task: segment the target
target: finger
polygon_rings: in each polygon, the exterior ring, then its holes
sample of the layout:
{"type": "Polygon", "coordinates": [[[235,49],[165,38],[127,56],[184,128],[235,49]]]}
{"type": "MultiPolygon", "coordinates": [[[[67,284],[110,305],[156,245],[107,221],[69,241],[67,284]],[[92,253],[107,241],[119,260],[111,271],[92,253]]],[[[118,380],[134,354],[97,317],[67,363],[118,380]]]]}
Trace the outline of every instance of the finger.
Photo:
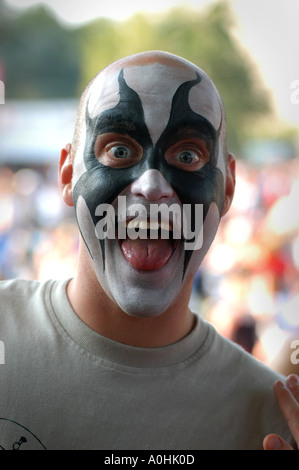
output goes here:
{"type": "Polygon", "coordinates": [[[299,405],[296,399],[288,388],[281,381],[277,381],[274,385],[274,392],[279,405],[284,416],[288,424],[290,430],[297,444],[299,444],[299,405]]]}
{"type": "Polygon", "coordinates": [[[263,444],[264,450],[293,450],[291,446],[283,439],[279,436],[275,434],[268,434],[264,439],[263,444]]]}
{"type": "Polygon", "coordinates": [[[292,374],[287,377],[286,384],[289,390],[290,390],[297,401],[299,404],[299,376],[294,374],[292,374]]]}

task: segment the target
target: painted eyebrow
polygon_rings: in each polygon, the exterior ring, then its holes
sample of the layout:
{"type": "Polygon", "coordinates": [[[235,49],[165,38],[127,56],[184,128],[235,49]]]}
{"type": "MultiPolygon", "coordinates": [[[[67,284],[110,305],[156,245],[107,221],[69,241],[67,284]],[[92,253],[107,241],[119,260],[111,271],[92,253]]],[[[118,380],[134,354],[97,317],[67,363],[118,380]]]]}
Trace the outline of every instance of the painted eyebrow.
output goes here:
{"type": "Polygon", "coordinates": [[[130,133],[134,133],[138,130],[139,126],[137,122],[135,122],[131,119],[126,119],[123,114],[115,115],[105,115],[99,116],[95,125],[94,133],[101,134],[108,132],[130,133]]]}
{"type": "Polygon", "coordinates": [[[216,134],[216,130],[214,128],[207,120],[201,121],[201,117],[200,115],[198,120],[198,118],[194,119],[191,119],[188,123],[184,122],[176,127],[175,134],[178,135],[182,133],[190,131],[190,133],[207,139],[212,139],[214,138],[216,134]]]}
{"type": "Polygon", "coordinates": [[[188,137],[195,136],[203,139],[206,143],[210,152],[212,151],[215,142],[216,136],[216,131],[212,125],[206,120],[202,121],[200,119],[200,126],[198,118],[193,121],[191,118],[191,122],[178,124],[172,131],[170,128],[164,138],[166,138],[166,142],[161,143],[165,148],[165,144],[168,147],[179,142],[180,139],[188,139],[188,137]],[[189,131],[189,134],[185,135],[184,133],[189,131]]]}

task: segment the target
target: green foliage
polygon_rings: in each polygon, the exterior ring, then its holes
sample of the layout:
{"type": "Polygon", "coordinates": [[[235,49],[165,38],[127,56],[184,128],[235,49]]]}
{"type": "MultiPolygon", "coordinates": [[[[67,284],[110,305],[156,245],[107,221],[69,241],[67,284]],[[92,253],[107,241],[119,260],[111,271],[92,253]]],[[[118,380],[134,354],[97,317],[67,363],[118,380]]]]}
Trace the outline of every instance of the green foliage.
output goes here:
{"type": "Polygon", "coordinates": [[[85,37],[83,50],[84,64],[82,71],[82,84],[85,83],[103,67],[112,61],[124,56],[146,50],[156,49],[165,50],[184,57],[200,66],[210,75],[222,95],[227,111],[228,144],[235,151],[239,151],[243,141],[250,133],[250,125],[261,115],[270,111],[269,98],[263,85],[258,78],[255,67],[250,59],[239,45],[231,32],[234,25],[234,20],[226,2],[220,2],[203,14],[197,11],[179,8],[173,10],[166,15],[152,18],[144,15],[137,15],[123,23],[111,22],[101,19],[85,28],[85,37]]]}
{"type": "Polygon", "coordinates": [[[256,73],[254,65],[239,45],[233,34],[234,21],[230,9],[225,1],[220,1],[204,12],[182,8],[175,9],[164,15],[156,15],[152,16],[139,14],[123,22],[110,20],[102,18],[77,29],[66,29],[44,8],[31,9],[23,16],[11,17],[0,2],[0,56],[6,63],[6,87],[7,97],[20,98],[42,98],[78,96],[89,80],[102,68],[121,57],[146,50],[156,49],[165,50],[184,57],[200,66],[211,76],[223,97],[227,112],[229,145],[235,151],[239,151],[242,142],[250,133],[250,126],[261,114],[269,112],[269,99],[256,73]]]}
{"type": "Polygon", "coordinates": [[[6,98],[22,99],[72,97],[77,93],[80,76],[80,59],[77,54],[78,46],[76,32],[67,30],[61,27],[50,13],[43,7],[29,9],[23,16],[11,17],[6,12],[6,22],[1,25],[0,42],[0,57],[5,65],[6,98]]]}

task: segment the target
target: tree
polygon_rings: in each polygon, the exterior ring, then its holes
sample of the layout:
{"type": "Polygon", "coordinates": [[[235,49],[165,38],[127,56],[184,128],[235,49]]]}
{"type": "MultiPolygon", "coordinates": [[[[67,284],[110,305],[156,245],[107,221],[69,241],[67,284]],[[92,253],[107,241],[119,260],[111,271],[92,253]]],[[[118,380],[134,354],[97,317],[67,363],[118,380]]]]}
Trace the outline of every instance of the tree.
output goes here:
{"type": "Polygon", "coordinates": [[[0,41],[0,57],[5,66],[6,94],[7,99],[14,98],[49,98],[72,97],[77,93],[80,74],[80,58],[77,53],[78,48],[76,31],[67,30],[60,25],[47,9],[41,7],[28,9],[25,14],[16,16],[3,9],[3,4],[0,4],[0,12],[4,12],[1,26],[0,41]]]}
{"type": "Polygon", "coordinates": [[[210,75],[218,88],[223,98],[227,111],[228,142],[233,151],[239,152],[243,142],[250,134],[251,123],[264,114],[270,112],[269,97],[263,84],[258,77],[254,63],[238,44],[232,32],[234,25],[234,19],[227,2],[220,2],[203,14],[197,10],[181,9],[174,9],[170,13],[152,18],[141,14],[135,16],[125,22],[114,22],[101,19],[84,28],[84,38],[82,50],[83,64],[82,71],[82,83],[85,83],[102,68],[118,58],[145,50],[156,49],[162,49],[184,57],[200,66],[210,75]]]}
{"type": "Polygon", "coordinates": [[[269,98],[264,86],[258,76],[252,60],[239,45],[232,32],[235,22],[229,6],[225,1],[220,1],[204,12],[197,9],[179,8],[162,15],[150,15],[138,14],[125,21],[119,21],[102,18],[90,23],[83,27],[74,29],[63,27],[49,11],[42,7],[29,8],[23,15],[13,15],[0,0],[0,59],[4,60],[6,68],[6,98],[54,98],[77,97],[90,79],[102,68],[121,57],[146,50],[155,49],[165,50],[184,57],[200,66],[211,76],[223,97],[228,117],[228,144],[233,151],[239,152],[243,141],[250,136],[252,125],[260,116],[270,112],[269,98]]]}

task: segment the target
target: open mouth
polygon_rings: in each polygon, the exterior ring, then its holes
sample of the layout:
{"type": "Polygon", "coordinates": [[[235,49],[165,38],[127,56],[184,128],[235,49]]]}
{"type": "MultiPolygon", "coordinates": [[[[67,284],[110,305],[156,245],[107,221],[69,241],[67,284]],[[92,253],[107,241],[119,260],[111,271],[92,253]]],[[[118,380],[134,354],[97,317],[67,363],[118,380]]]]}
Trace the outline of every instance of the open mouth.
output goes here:
{"type": "Polygon", "coordinates": [[[182,240],[181,235],[178,239],[178,232],[174,230],[172,223],[158,222],[152,222],[149,220],[134,220],[126,220],[126,224],[127,238],[119,240],[121,250],[126,260],[135,268],[142,271],[152,271],[157,270],[165,266],[182,240]]]}

